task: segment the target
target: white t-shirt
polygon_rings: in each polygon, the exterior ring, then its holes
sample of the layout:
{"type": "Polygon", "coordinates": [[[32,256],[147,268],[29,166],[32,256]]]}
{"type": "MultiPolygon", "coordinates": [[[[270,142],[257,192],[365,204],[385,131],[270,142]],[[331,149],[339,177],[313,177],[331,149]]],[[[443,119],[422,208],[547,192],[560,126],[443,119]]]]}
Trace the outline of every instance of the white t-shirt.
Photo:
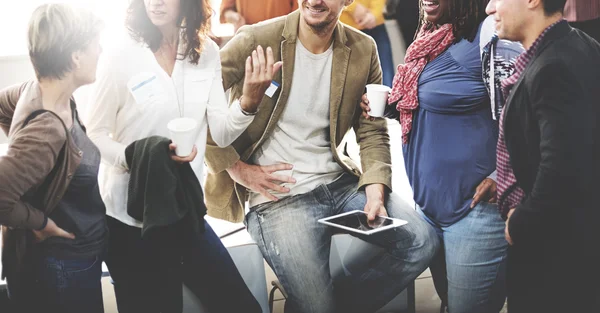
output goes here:
{"type": "MultiPolygon", "coordinates": [[[[297,183],[285,185],[291,189],[290,193],[284,194],[272,192],[277,198],[309,192],[321,184],[328,184],[343,174],[343,170],[335,160],[331,151],[330,134],[330,88],[333,53],[332,45],[326,52],[319,54],[314,54],[307,50],[298,39],[296,46],[293,81],[286,106],[271,135],[255,153],[252,160],[252,164],[265,165],[270,165],[278,163],[289,163],[294,166],[292,174],[297,183]]],[[[270,201],[259,193],[251,192],[249,200],[250,207],[270,201]]],[[[276,174],[287,175],[284,171],[276,174]]]]}
{"type": "Polygon", "coordinates": [[[126,168],[125,148],[134,141],[156,135],[166,137],[170,136],[167,127],[168,121],[182,116],[195,119],[199,126],[199,134],[196,143],[198,155],[191,165],[199,180],[203,182],[204,160],[208,125],[210,125],[212,137],[219,146],[228,146],[241,134],[252,121],[254,117],[243,115],[238,102],[229,107],[222,86],[221,66],[218,46],[211,40],[206,37],[198,65],[191,64],[188,60],[177,60],[171,77],[161,68],[151,50],[144,45],[128,37],[122,40],[122,44],[114,45],[115,49],[102,55],[96,82],[92,88],[88,106],[89,108],[87,126],[89,136],[101,151],[103,163],[100,172],[100,191],[109,216],[113,217],[128,225],[141,227],[142,223],[127,215],[127,199],[129,175],[126,168]]]}

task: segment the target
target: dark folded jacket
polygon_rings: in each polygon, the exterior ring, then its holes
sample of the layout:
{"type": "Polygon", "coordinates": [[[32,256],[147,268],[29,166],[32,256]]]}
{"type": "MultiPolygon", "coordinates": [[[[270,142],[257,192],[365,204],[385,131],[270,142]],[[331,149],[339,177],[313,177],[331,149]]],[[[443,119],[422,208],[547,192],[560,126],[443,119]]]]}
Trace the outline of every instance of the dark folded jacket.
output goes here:
{"type": "Polygon", "coordinates": [[[184,218],[189,219],[196,234],[204,233],[204,223],[203,218],[206,213],[202,188],[199,181],[189,163],[179,164],[171,159],[171,153],[169,149],[170,140],[163,137],[154,136],[133,142],[127,147],[125,153],[127,163],[130,169],[130,175],[127,206],[128,214],[135,219],[143,222],[142,237],[147,237],[156,230],[163,229],[167,226],[173,225],[184,218]]]}

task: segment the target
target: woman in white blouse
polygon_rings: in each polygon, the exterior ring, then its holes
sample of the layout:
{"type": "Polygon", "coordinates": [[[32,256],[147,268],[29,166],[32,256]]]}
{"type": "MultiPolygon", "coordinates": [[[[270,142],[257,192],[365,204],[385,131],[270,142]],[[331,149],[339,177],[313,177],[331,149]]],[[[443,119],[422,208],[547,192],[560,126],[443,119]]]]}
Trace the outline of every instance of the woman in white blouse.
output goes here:
{"type": "MultiPolygon", "coordinates": [[[[207,0],[133,0],[127,12],[128,36],[114,50],[107,52],[101,63],[96,86],[91,96],[88,129],[89,136],[100,149],[104,166],[101,176],[101,193],[107,209],[110,237],[106,262],[113,280],[119,312],[172,313],[182,312],[182,276],[210,312],[261,312],[260,307],[246,286],[226,250],[207,223],[204,237],[194,242],[195,248],[190,260],[177,259],[177,252],[171,257],[163,251],[157,251],[141,238],[141,222],[127,215],[127,197],[129,177],[125,156],[125,148],[134,141],[155,135],[169,137],[168,121],[180,117],[194,118],[199,124],[199,134],[194,151],[187,157],[171,156],[176,162],[189,162],[199,180],[203,181],[204,156],[208,125],[215,142],[220,146],[227,146],[237,138],[251,122],[264,93],[281,63],[274,63],[271,48],[264,50],[259,46],[247,59],[244,94],[240,101],[229,106],[222,86],[221,69],[218,46],[207,37],[211,9],[207,0]],[[232,301],[217,302],[226,293],[237,298],[232,301]]],[[[178,246],[178,234],[173,234],[174,247],[178,246]]]]}

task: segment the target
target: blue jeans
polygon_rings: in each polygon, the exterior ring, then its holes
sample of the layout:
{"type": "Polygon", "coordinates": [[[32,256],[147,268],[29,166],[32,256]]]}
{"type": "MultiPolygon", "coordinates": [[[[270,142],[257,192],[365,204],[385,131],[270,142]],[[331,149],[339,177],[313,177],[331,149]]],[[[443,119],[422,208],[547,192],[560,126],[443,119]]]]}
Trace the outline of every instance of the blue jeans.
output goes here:
{"type": "Polygon", "coordinates": [[[16,294],[10,293],[11,300],[14,312],[25,313],[33,312],[90,313],[104,313],[101,283],[102,270],[101,266],[102,260],[100,256],[73,260],[63,260],[46,256],[35,257],[28,267],[28,275],[24,278],[25,282],[19,286],[21,290],[16,294]]]}
{"type": "Polygon", "coordinates": [[[388,215],[409,221],[407,225],[368,236],[363,236],[359,238],[383,248],[385,252],[372,257],[368,267],[360,270],[352,275],[334,283],[330,274],[329,262],[331,237],[337,229],[316,222],[318,219],[353,210],[363,210],[366,203],[366,197],[364,191],[357,191],[357,177],[346,174],[336,181],[326,185],[321,185],[309,193],[286,197],[276,202],[270,202],[252,207],[246,218],[248,230],[288,294],[285,306],[285,313],[329,313],[334,312],[353,313],[365,313],[374,312],[396,296],[421,273],[427,268],[438,247],[438,240],[433,229],[424,222],[410,205],[404,205],[396,194],[390,194],[386,203],[388,215]]]}
{"type": "Polygon", "coordinates": [[[44,261],[42,267],[41,284],[42,290],[47,296],[47,302],[48,308],[56,308],[47,310],[51,312],[80,313],[78,312],[99,313],[104,313],[101,282],[102,270],[102,258],[96,257],[78,260],[61,260],[47,256],[44,261]]]}
{"type": "Polygon", "coordinates": [[[392,54],[391,43],[384,23],[372,29],[367,29],[363,30],[364,33],[371,36],[375,40],[381,65],[383,77],[383,84],[389,87],[392,87],[393,78],[395,74],[394,62],[392,54]]]}
{"type": "Polygon", "coordinates": [[[430,267],[436,289],[443,302],[447,303],[450,313],[498,313],[503,307],[506,297],[506,265],[508,244],[504,237],[504,231],[505,225],[495,204],[481,202],[476,206],[463,218],[451,226],[441,227],[427,217],[417,204],[417,210],[426,221],[434,228],[441,240],[440,249],[430,267]]]}

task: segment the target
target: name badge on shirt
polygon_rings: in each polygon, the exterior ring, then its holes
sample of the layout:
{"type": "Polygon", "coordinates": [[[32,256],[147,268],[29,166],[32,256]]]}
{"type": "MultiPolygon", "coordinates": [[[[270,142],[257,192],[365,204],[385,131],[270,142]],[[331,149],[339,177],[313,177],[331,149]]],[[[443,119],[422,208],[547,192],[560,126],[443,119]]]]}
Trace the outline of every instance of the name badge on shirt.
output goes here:
{"type": "Polygon", "coordinates": [[[146,72],[148,73],[141,73],[136,75],[129,80],[127,85],[130,92],[138,104],[145,104],[159,100],[165,100],[165,94],[163,89],[159,81],[158,76],[154,73],[146,72]]]}
{"type": "Polygon", "coordinates": [[[275,93],[278,89],[280,85],[277,82],[273,81],[272,82],[270,86],[269,86],[265,92],[265,96],[266,95],[271,98],[272,98],[275,93]]]}

